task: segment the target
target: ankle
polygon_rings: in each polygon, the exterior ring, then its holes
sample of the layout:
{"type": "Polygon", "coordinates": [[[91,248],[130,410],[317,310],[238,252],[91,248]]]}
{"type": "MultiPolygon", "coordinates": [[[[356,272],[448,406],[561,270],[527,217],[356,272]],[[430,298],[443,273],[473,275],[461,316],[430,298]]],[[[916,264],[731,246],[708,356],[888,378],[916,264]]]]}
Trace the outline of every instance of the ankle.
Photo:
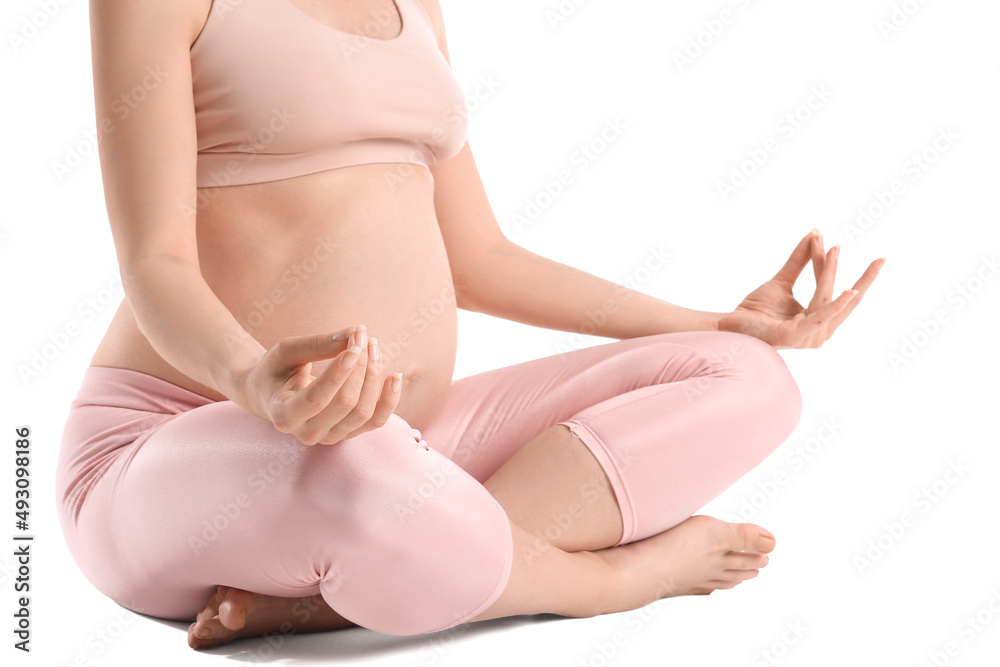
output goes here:
{"type": "Polygon", "coordinates": [[[629,600],[634,598],[637,584],[634,572],[618,564],[601,551],[586,551],[573,552],[572,556],[580,560],[593,573],[589,580],[590,584],[588,594],[566,601],[562,609],[552,612],[561,615],[580,618],[622,611],[635,608],[629,605],[629,600]]]}
{"type": "Polygon", "coordinates": [[[659,577],[644,569],[636,569],[626,557],[629,545],[619,545],[593,552],[593,555],[605,562],[608,568],[617,573],[609,577],[614,587],[604,603],[609,609],[600,613],[606,613],[636,609],[661,598],[676,595],[674,583],[668,578],[659,577]]]}

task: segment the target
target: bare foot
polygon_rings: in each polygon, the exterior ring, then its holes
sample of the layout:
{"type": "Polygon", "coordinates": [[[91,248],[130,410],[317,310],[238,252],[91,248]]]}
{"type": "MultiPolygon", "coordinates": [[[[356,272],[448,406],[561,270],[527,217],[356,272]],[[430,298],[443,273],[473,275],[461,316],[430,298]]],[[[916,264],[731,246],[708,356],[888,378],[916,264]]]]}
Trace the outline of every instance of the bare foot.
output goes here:
{"type": "Polygon", "coordinates": [[[262,595],[226,586],[218,586],[216,591],[191,625],[188,632],[188,643],[191,648],[200,649],[221,645],[238,638],[262,635],[268,633],[298,633],[323,631],[355,625],[333,611],[319,595],[303,598],[291,598],[262,595]]]}
{"type": "Polygon", "coordinates": [[[623,611],[637,608],[663,597],[689,595],[706,595],[718,589],[729,589],[748,579],[756,577],[769,560],[766,554],[774,549],[776,541],[770,532],[757,525],[748,523],[730,523],[705,515],[695,515],[666,531],[636,542],[593,552],[625,573],[625,585],[621,587],[622,599],[614,603],[623,611]]]}
{"type": "MultiPolygon", "coordinates": [[[[636,609],[662,597],[689,595],[707,595],[715,590],[732,588],[743,581],[755,577],[768,561],[767,553],[774,549],[775,539],[769,531],[750,523],[729,523],[704,515],[696,515],[664,532],[633,543],[592,552],[621,573],[620,600],[606,601],[600,614],[636,609]]],[[[291,633],[324,631],[355,625],[334,612],[319,595],[306,598],[287,598],[262,595],[220,585],[189,629],[188,642],[192,648],[200,649],[225,644],[235,639],[276,632],[291,633]]]]}

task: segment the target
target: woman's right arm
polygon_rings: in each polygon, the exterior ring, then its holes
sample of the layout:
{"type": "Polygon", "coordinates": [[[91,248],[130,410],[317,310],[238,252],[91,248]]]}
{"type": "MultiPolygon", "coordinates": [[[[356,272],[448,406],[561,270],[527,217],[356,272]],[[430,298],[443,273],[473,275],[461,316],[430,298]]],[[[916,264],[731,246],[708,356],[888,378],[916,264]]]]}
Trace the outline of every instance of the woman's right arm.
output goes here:
{"type": "Polygon", "coordinates": [[[196,168],[197,142],[189,48],[205,22],[207,6],[204,0],[90,0],[90,14],[93,68],[99,152],[107,208],[125,293],[141,332],[161,357],[185,375],[216,390],[256,416],[272,421],[279,430],[294,434],[307,444],[331,443],[383,425],[398,404],[400,377],[383,378],[381,362],[367,353],[364,338],[341,330],[339,339],[328,333],[284,338],[267,351],[239,323],[206,283],[200,271],[196,233],[196,168]],[[312,361],[334,359],[315,379],[308,372],[312,361]]]}
{"type": "MultiPolygon", "coordinates": [[[[140,329],[157,353],[182,373],[240,403],[248,403],[241,395],[241,377],[253,367],[266,350],[244,330],[208,286],[200,272],[196,240],[196,159],[197,147],[189,48],[200,28],[197,7],[206,3],[196,0],[147,1],[143,0],[91,0],[90,15],[96,115],[99,134],[98,142],[106,203],[125,293],[140,329]]],[[[243,406],[258,414],[254,405],[243,406]]]]}

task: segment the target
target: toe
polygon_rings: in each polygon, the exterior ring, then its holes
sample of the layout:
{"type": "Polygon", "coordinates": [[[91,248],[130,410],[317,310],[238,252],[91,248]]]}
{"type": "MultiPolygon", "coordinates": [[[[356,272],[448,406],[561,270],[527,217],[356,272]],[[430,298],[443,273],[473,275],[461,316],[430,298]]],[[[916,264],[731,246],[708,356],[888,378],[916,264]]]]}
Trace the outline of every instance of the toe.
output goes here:
{"type": "Polygon", "coordinates": [[[222,599],[222,592],[221,587],[217,587],[216,591],[212,595],[207,602],[205,606],[196,616],[196,620],[199,621],[212,618],[218,614],[219,605],[222,599]]]}
{"type": "Polygon", "coordinates": [[[208,639],[213,637],[213,626],[221,625],[216,617],[215,619],[209,619],[201,620],[194,624],[192,630],[192,634],[199,639],[208,639]]]}
{"type": "Polygon", "coordinates": [[[225,597],[219,606],[219,618],[222,625],[231,630],[238,630],[245,627],[248,607],[252,600],[252,595],[245,591],[233,588],[228,588],[225,593],[225,597]]]}
{"type": "Polygon", "coordinates": [[[744,570],[757,569],[766,566],[769,561],[767,554],[759,553],[751,553],[731,552],[724,557],[723,563],[726,569],[733,570],[744,570]]]}
{"type": "Polygon", "coordinates": [[[765,531],[757,537],[756,549],[763,553],[770,553],[775,547],[776,541],[773,535],[767,531],[765,531]]]}
{"type": "Polygon", "coordinates": [[[215,646],[229,641],[235,637],[235,632],[225,627],[218,618],[211,619],[197,622],[191,631],[189,631],[189,644],[194,648],[205,648],[211,646],[215,646]]]}
{"type": "Polygon", "coordinates": [[[755,569],[749,570],[726,570],[718,576],[718,580],[739,583],[743,581],[757,577],[759,575],[759,571],[755,569]]]}
{"type": "Polygon", "coordinates": [[[732,549],[737,550],[767,553],[774,549],[776,542],[774,536],[770,532],[763,528],[754,524],[744,523],[740,524],[733,524],[735,533],[733,537],[735,545],[732,549]]]}
{"type": "Polygon", "coordinates": [[[205,648],[211,645],[210,640],[204,626],[205,622],[200,621],[190,625],[188,632],[188,644],[190,648],[197,649],[205,648]]]}

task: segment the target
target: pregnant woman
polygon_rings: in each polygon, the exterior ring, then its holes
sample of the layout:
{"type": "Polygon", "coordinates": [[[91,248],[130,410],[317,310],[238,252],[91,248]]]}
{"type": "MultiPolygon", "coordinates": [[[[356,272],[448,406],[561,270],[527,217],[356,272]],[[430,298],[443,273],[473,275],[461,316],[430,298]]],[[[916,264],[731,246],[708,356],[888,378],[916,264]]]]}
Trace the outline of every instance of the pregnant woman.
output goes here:
{"type": "Polygon", "coordinates": [[[266,632],[303,632],[357,625],[397,635],[433,632],[465,622],[536,612],[582,617],[636,608],[666,596],[709,594],[756,576],[776,544],[773,534],[755,524],[726,522],[693,513],[758,464],[791,434],[800,418],[801,396],[776,347],[819,348],[858,304],[883,264],[873,261],[851,290],[832,296],[839,249],[825,250],[816,230],[803,237],[779,272],[728,314],[683,309],[531,253],[507,240],[496,225],[466,137],[468,109],[449,64],[439,0],[92,0],[90,4],[96,105],[106,203],[126,295],[83,377],[63,434],[57,480],[60,517],[69,549],[85,576],[115,602],[139,613],[191,622],[187,640],[195,649],[266,632]],[[454,380],[457,307],[550,329],[590,333],[619,340],[454,380]],[[818,286],[807,309],[792,297],[793,283],[811,261],[818,286]]]}

